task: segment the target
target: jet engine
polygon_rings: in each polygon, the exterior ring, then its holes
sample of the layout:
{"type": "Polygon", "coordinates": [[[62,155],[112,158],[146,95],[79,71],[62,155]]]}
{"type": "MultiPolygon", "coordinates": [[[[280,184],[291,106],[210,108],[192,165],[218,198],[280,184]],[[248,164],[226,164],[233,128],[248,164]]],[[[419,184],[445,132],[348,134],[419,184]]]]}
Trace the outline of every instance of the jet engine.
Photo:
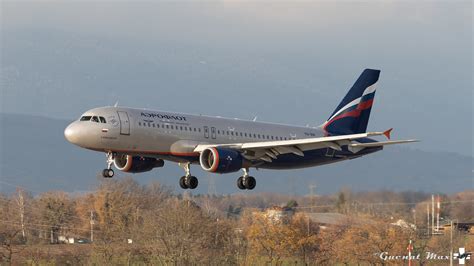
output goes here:
{"type": "Polygon", "coordinates": [[[114,162],[115,167],[119,170],[124,171],[122,172],[138,173],[150,171],[154,168],[160,167],[164,167],[164,161],[160,159],[145,157],[126,155],[120,155],[115,157],[114,162]]]}
{"type": "Polygon", "coordinates": [[[231,149],[217,148],[207,148],[201,152],[200,157],[200,164],[203,169],[210,172],[222,173],[226,173],[235,172],[239,170],[243,167],[243,158],[240,153],[236,151],[231,149]]]}

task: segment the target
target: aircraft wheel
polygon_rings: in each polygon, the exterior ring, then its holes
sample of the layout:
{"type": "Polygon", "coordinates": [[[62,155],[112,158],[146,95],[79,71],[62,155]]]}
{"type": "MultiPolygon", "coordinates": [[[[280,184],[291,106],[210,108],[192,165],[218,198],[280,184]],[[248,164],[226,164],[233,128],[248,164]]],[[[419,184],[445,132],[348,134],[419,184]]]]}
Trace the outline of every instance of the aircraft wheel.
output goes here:
{"type": "Polygon", "coordinates": [[[198,179],[194,176],[189,176],[185,178],[185,183],[188,188],[193,189],[197,188],[198,184],[198,179]]]}
{"type": "Polygon", "coordinates": [[[254,177],[250,176],[246,177],[243,181],[243,185],[244,185],[246,189],[253,190],[256,186],[256,179],[254,177]]]}
{"type": "Polygon", "coordinates": [[[237,187],[242,190],[246,189],[246,188],[243,183],[243,176],[242,176],[238,178],[237,181],[237,187]]]}
{"type": "Polygon", "coordinates": [[[114,176],[114,172],[113,169],[104,169],[102,173],[102,176],[105,178],[112,178],[114,176]]]}
{"type": "Polygon", "coordinates": [[[186,176],[182,176],[179,181],[179,184],[182,189],[186,189],[188,188],[185,181],[186,181],[186,176]]]}
{"type": "Polygon", "coordinates": [[[108,171],[108,177],[111,178],[114,176],[114,171],[112,169],[108,169],[107,173],[108,171]]]}

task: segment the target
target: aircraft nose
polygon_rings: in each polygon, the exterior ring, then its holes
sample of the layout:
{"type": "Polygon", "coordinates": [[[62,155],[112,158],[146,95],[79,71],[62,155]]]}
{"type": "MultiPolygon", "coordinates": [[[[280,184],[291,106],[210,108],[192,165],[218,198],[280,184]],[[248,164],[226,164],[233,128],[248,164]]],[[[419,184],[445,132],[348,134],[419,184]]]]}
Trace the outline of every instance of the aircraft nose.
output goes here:
{"type": "Polygon", "coordinates": [[[64,132],[65,137],[67,141],[71,143],[76,144],[78,143],[78,131],[77,124],[74,122],[67,126],[64,132]]]}

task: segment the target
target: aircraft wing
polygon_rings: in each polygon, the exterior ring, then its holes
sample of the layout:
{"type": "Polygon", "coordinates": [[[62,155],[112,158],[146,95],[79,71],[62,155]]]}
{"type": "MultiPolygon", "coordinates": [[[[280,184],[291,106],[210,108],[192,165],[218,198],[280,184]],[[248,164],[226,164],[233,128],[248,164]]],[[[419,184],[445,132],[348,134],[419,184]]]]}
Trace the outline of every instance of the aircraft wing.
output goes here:
{"type": "Polygon", "coordinates": [[[341,146],[347,145],[352,152],[355,153],[367,147],[374,147],[395,144],[407,143],[411,142],[415,142],[418,140],[403,140],[379,142],[367,143],[359,143],[354,140],[370,137],[384,135],[390,138],[391,129],[384,132],[371,132],[355,134],[334,136],[313,138],[290,140],[268,141],[226,144],[201,144],[196,146],[193,152],[201,152],[208,148],[219,147],[232,149],[240,151],[246,159],[258,159],[269,162],[277,158],[277,156],[281,154],[292,153],[300,156],[304,156],[303,151],[324,148],[331,148],[338,151],[342,150],[341,146]]]}

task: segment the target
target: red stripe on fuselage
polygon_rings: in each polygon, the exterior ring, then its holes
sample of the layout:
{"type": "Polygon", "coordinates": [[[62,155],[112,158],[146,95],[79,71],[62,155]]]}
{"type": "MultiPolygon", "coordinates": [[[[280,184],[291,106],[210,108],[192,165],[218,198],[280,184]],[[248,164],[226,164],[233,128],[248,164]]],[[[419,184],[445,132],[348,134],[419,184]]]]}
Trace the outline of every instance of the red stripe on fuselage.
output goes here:
{"type": "Polygon", "coordinates": [[[199,156],[199,153],[197,152],[186,153],[174,152],[164,152],[154,151],[134,150],[126,150],[116,149],[108,150],[92,148],[86,148],[88,149],[96,151],[104,152],[113,151],[111,152],[126,153],[140,153],[144,154],[161,155],[170,155],[179,157],[182,156],[182,157],[187,156],[192,157],[199,156]]]}

